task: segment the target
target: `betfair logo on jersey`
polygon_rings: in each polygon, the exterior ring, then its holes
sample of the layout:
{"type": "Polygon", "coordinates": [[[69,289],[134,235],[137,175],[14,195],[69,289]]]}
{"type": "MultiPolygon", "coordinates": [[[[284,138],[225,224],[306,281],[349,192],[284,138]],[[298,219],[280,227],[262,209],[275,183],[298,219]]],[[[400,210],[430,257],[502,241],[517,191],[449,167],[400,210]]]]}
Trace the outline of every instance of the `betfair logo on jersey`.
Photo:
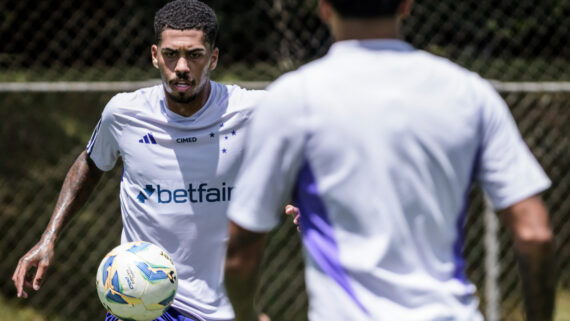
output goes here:
{"type": "Polygon", "coordinates": [[[160,204],[177,203],[186,203],[221,202],[230,201],[233,188],[232,186],[227,186],[224,181],[221,186],[216,187],[210,186],[206,183],[201,183],[197,185],[189,184],[187,189],[183,188],[174,190],[163,187],[160,185],[146,185],[143,191],[139,192],[137,198],[140,203],[144,203],[148,201],[154,201],[160,204]]]}

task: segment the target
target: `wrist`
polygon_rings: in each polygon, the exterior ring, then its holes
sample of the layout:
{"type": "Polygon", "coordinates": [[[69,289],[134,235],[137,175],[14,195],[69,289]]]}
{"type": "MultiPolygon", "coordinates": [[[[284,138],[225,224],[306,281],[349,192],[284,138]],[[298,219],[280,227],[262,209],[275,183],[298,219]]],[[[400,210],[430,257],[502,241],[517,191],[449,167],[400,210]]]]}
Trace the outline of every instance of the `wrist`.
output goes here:
{"type": "Polygon", "coordinates": [[[41,246],[55,246],[56,236],[55,234],[43,234],[41,238],[39,243],[43,245],[41,246]]]}

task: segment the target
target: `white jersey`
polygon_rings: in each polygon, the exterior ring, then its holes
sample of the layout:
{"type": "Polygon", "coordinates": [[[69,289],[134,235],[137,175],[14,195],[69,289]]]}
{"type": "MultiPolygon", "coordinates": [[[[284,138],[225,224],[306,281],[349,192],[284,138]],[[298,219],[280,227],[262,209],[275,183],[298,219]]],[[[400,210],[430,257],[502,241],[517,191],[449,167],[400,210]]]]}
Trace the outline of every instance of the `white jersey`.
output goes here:
{"type": "Polygon", "coordinates": [[[161,85],[114,96],[105,107],[100,121],[87,147],[88,153],[99,169],[106,171],[112,169],[119,157],[123,163],[123,174],[120,186],[120,195],[123,227],[121,243],[140,240],[156,244],[165,249],[175,262],[179,279],[179,288],[172,307],[207,320],[233,320],[233,311],[225,292],[223,281],[223,269],[228,231],[227,210],[228,202],[233,198],[235,177],[243,157],[244,131],[248,123],[255,104],[265,92],[245,90],[236,86],[226,86],[211,81],[211,93],[205,105],[195,114],[189,117],[183,117],[166,108],[164,90],[161,85]]]}
{"type": "Polygon", "coordinates": [[[462,230],[471,182],[478,179],[497,209],[502,209],[546,189],[550,182],[522,139],[505,103],[486,81],[446,60],[418,50],[399,40],[338,41],[326,56],[282,77],[272,85],[257,110],[249,131],[245,158],[228,214],[231,220],[249,230],[267,231],[279,224],[282,204],[293,194],[301,213],[301,226],[306,259],[306,279],[310,305],[309,318],[314,321],[329,320],[405,321],[412,320],[482,320],[473,284],[466,279],[461,253],[463,236],[462,230]]]}

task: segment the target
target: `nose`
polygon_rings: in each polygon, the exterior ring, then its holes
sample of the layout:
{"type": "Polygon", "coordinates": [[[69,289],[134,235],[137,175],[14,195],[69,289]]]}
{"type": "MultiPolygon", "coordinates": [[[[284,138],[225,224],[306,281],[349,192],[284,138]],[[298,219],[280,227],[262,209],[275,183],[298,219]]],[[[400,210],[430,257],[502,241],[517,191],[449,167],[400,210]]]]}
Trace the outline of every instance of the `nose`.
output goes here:
{"type": "Polygon", "coordinates": [[[180,57],[177,62],[175,67],[175,71],[176,73],[181,75],[188,74],[190,71],[189,66],[187,61],[184,57],[180,57]]]}

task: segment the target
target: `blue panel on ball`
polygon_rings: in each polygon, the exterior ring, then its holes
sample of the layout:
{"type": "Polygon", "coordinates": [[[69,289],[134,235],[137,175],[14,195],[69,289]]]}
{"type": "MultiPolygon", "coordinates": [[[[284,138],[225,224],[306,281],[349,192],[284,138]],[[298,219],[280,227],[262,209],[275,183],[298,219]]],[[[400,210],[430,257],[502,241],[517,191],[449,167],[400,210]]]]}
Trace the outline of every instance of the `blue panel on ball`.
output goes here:
{"type": "Polygon", "coordinates": [[[111,282],[113,290],[118,291],[116,292],[121,292],[122,290],[122,288],[120,284],[119,279],[118,272],[115,272],[112,278],[111,282]]]}
{"type": "Polygon", "coordinates": [[[173,300],[175,295],[175,291],[173,291],[171,295],[167,298],[157,304],[159,304],[164,306],[168,306],[173,300]]]}
{"type": "Polygon", "coordinates": [[[139,243],[141,244],[136,244],[134,245],[126,251],[133,253],[137,253],[144,250],[148,247],[149,247],[149,243],[139,243]]]}
{"type": "Polygon", "coordinates": [[[121,304],[129,304],[121,296],[113,291],[109,291],[106,296],[106,299],[112,302],[118,303],[121,304]]]}
{"type": "Polygon", "coordinates": [[[102,276],[102,280],[103,284],[106,284],[109,271],[112,265],[115,258],[115,256],[111,256],[107,258],[103,266],[102,271],[103,275],[102,276]]]}
{"type": "Polygon", "coordinates": [[[143,262],[139,262],[138,261],[137,266],[141,272],[142,272],[144,277],[150,282],[164,279],[168,279],[168,275],[162,270],[153,271],[149,265],[147,263],[143,262]]]}

